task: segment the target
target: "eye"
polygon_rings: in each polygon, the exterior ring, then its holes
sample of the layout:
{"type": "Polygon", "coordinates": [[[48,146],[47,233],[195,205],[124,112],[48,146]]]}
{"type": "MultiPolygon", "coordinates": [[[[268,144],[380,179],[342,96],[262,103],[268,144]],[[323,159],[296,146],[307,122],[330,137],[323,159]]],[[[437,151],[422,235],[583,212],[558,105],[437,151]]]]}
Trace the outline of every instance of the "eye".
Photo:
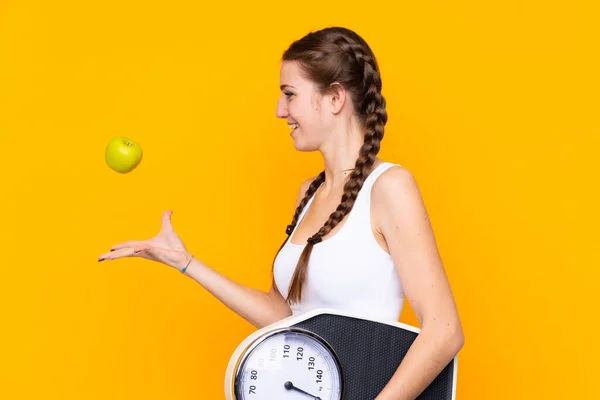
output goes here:
{"type": "Polygon", "coordinates": [[[288,98],[294,95],[293,94],[292,92],[291,92],[284,92],[285,96],[288,98]]]}

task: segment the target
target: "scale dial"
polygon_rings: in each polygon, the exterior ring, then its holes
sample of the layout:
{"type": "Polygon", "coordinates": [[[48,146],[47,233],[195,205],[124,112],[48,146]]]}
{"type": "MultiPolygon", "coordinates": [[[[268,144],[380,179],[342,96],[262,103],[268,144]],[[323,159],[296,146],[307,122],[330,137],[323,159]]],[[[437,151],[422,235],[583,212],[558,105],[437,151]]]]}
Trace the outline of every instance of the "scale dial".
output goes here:
{"type": "Polygon", "coordinates": [[[243,353],[235,371],[234,388],[236,400],[246,400],[250,399],[261,400],[341,400],[343,395],[343,377],[341,365],[335,352],[327,342],[317,335],[311,332],[300,328],[289,327],[274,330],[256,339],[243,353]]]}

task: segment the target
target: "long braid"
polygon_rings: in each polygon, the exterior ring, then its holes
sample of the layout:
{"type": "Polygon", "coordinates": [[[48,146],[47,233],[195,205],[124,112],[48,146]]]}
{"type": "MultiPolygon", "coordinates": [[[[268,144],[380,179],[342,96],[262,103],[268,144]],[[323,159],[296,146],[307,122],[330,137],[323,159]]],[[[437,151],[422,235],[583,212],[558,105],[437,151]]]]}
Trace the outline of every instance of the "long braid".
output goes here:
{"type": "MultiPolygon", "coordinates": [[[[387,121],[386,103],[381,91],[381,79],[375,59],[367,50],[364,44],[357,43],[349,37],[347,29],[333,28],[329,30],[338,33],[333,41],[343,52],[350,55],[361,68],[362,72],[362,85],[363,102],[356,105],[364,119],[365,132],[364,141],[349,180],[344,187],[344,191],[340,203],[319,231],[309,238],[306,245],[301,254],[290,284],[286,301],[291,304],[301,302],[302,289],[306,280],[309,259],[314,245],[321,242],[323,237],[334,229],[352,209],[359,192],[370,172],[380,148],[380,144],[384,135],[384,127],[387,121]]],[[[308,191],[303,201],[294,214],[292,225],[288,226],[288,232],[290,226],[295,226],[297,219],[309,196],[308,191]]],[[[311,196],[318,186],[313,183],[311,190],[315,186],[311,196]]]]}
{"type": "MultiPolygon", "coordinates": [[[[277,253],[280,251],[290,238],[292,233],[298,222],[298,219],[302,211],[308,202],[308,201],[313,195],[321,184],[325,181],[325,171],[322,171],[313,181],[310,185],[305,194],[303,198],[298,205],[293,216],[292,221],[287,227],[286,230],[287,237],[281,245],[277,253]]],[[[274,275],[272,270],[272,284],[275,285],[274,275]]]]}
{"type": "Polygon", "coordinates": [[[323,170],[313,181],[307,190],[303,198],[300,202],[295,211],[291,224],[286,227],[286,233],[289,237],[293,231],[298,221],[299,216],[306,205],[311,196],[315,193],[318,188],[325,180],[325,173],[323,170]]]}

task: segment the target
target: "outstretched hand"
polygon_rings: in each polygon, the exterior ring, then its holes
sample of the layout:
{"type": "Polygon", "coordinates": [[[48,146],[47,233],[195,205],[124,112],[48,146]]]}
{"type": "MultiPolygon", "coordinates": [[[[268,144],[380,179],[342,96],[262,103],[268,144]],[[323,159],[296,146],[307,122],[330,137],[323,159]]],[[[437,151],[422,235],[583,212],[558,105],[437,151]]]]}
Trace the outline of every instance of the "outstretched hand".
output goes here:
{"type": "Polygon", "coordinates": [[[162,214],[161,229],[158,235],[150,239],[140,241],[136,240],[131,240],[121,243],[113,245],[110,252],[102,254],[97,261],[112,260],[125,257],[139,257],[158,262],[180,269],[181,267],[185,266],[192,256],[188,252],[184,244],[172,227],[171,220],[172,210],[167,210],[162,214]]]}

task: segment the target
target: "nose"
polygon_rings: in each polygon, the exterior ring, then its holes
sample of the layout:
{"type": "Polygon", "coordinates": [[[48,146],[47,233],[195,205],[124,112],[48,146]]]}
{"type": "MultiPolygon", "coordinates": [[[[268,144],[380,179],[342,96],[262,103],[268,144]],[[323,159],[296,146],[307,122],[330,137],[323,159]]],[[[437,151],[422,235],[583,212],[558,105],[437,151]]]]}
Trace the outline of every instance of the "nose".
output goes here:
{"type": "Polygon", "coordinates": [[[276,111],[276,116],[279,118],[287,118],[288,116],[287,102],[286,102],[283,94],[282,94],[278,101],[276,111]]]}

